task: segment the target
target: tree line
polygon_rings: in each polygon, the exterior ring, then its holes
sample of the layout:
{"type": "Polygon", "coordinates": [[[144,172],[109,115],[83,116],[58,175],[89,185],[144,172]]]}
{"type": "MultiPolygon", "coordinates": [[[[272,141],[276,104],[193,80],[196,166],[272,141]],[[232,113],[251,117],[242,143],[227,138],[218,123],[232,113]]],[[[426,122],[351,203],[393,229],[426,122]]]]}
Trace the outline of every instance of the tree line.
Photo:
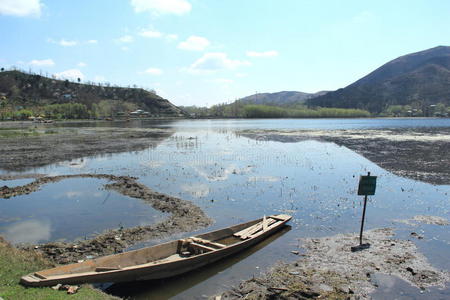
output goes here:
{"type": "Polygon", "coordinates": [[[221,104],[215,105],[210,108],[192,106],[183,108],[186,112],[190,113],[192,117],[201,117],[246,118],[323,118],[366,117],[370,117],[371,115],[368,111],[357,109],[327,108],[323,108],[319,107],[315,108],[309,108],[303,105],[281,106],[268,105],[248,104],[238,101],[230,104],[221,104]]]}

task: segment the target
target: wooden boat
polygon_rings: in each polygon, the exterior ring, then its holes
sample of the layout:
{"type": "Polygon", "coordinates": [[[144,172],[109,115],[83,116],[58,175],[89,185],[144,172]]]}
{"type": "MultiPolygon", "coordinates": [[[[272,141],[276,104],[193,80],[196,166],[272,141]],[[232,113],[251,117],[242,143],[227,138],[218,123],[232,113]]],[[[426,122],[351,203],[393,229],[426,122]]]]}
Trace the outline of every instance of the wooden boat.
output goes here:
{"type": "Polygon", "coordinates": [[[219,230],[150,247],[89,260],[83,262],[65,265],[29,274],[21,278],[21,284],[29,286],[52,286],[59,283],[64,284],[97,283],[102,282],[120,282],[158,279],[170,277],[187,272],[211,263],[240,251],[257,243],[283,227],[292,217],[288,215],[272,215],[266,217],[219,230]]]}

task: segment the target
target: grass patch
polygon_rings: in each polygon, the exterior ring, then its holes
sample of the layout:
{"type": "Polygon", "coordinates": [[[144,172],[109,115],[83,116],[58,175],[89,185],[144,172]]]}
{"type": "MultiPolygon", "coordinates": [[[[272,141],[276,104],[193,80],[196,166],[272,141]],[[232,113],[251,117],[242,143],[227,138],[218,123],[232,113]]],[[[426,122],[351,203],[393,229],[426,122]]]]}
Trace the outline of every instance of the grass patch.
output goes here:
{"type": "Polygon", "coordinates": [[[1,129],[0,132],[0,138],[22,138],[39,136],[44,135],[55,134],[59,133],[58,130],[52,129],[41,130],[37,130],[33,128],[30,128],[26,129],[1,129]]]}
{"type": "Polygon", "coordinates": [[[0,138],[11,138],[22,137],[37,136],[40,134],[35,130],[30,130],[32,129],[24,130],[13,130],[10,129],[6,130],[0,130],[0,138]]]}
{"type": "MultiPolygon", "coordinates": [[[[19,284],[19,280],[23,275],[53,266],[50,262],[37,254],[17,249],[12,246],[0,237],[0,297],[6,300],[13,299],[67,299],[66,291],[56,291],[48,287],[36,288],[27,288],[19,284]]],[[[118,299],[95,289],[88,285],[83,285],[77,294],[71,295],[69,299],[118,299]]]]}

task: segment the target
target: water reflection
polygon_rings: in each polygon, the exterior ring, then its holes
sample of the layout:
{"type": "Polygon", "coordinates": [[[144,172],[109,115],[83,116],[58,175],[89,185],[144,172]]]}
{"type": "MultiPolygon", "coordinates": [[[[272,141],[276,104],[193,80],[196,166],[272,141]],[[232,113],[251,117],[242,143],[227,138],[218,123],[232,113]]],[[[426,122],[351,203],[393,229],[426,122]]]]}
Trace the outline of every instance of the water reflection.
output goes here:
{"type": "Polygon", "coordinates": [[[7,240],[14,244],[23,243],[30,243],[35,244],[41,242],[48,241],[51,236],[51,225],[49,220],[27,220],[20,222],[16,222],[8,226],[1,228],[0,234],[4,236],[6,240],[7,240]]]}
{"type": "Polygon", "coordinates": [[[440,300],[449,299],[450,287],[442,288],[432,287],[434,288],[421,289],[395,276],[379,273],[371,274],[371,281],[377,288],[375,292],[370,295],[373,300],[395,299],[404,300],[410,299],[431,300],[440,300]]]}
{"type": "Polygon", "coordinates": [[[193,197],[198,198],[200,198],[208,196],[210,189],[208,185],[206,184],[196,183],[192,183],[194,184],[187,185],[185,184],[181,186],[181,189],[186,192],[190,193],[193,197]]]}
{"type": "MultiPolygon", "coordinates": [[[[61,162],[60,165],[65,166],[76,169],[81,169],[85,168],[88,164],[89,163],[89,159],[87,158],[81,158],[79,159],[74,159],[69,161],[61,162]]],[[[100,157],[102,156],[100,155],[99,155],[100,157]]]]}

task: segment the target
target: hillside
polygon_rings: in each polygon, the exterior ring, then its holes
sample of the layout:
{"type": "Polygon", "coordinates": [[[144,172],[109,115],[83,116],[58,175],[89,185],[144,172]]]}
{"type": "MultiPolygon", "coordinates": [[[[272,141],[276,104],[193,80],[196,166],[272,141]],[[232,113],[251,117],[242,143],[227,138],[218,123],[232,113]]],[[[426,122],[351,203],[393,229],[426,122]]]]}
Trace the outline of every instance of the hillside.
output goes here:
{"type": "Polygon", "coordinates": [[[373,113],[379,113],[394,105],[408,105],[417,110],[421,110],[425,116],[431,105],[439,104],[450,106],[450,46],[440,46],[431,49],[402,56],[387,63],[359,80],[344,88],[306,101],[309,106],[348,108],[357,108],[366,109],[373,113]]]}
{"type": "Polygon", "coordinates": [[[268,93],[260,93],[242,98],[237,101],[247,104],[253,104],[276,105],[301,104],[305,102],[308,99],[316,97],[327,93],[327,91],[322,91],[315,93],[308,93],[293,91],[280,91],[282,92],[268,93]]]}
{"type": "Polygon", "coordinates": [[[5,71],[0,73],[0,96],[15,107],[24,107],[29,108],[60,104],[76,103],[84,105],[90,110],[101,103],[105,106],[113,107],[114,112],[118,112],[126,110],[140,109],[148,112],[152,115],[165,116],[183,116],[184,112],[168,101],[152,92],[139,88],[131,88],[77,83],[66,80],[59,80],[34,74],[29,74],[18,71],[5,71]]]}

